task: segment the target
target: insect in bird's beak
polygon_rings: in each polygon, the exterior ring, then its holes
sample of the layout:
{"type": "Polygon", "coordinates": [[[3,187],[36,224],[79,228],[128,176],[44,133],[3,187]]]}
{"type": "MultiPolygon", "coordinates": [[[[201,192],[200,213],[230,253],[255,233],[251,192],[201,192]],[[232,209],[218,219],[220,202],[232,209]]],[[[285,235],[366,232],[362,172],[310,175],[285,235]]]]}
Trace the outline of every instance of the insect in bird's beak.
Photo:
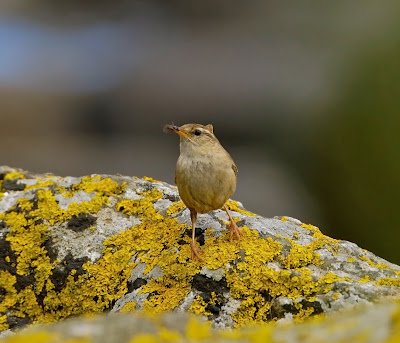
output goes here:
{"type": "Polygon", "coordinates": [[[188,137],[187,133],[181,130],[180,129],[178,126],[172,125],[165,125],[164,130],[164,132],[172,131],[180,136],[188,138],[186,137],[188,137]]]}

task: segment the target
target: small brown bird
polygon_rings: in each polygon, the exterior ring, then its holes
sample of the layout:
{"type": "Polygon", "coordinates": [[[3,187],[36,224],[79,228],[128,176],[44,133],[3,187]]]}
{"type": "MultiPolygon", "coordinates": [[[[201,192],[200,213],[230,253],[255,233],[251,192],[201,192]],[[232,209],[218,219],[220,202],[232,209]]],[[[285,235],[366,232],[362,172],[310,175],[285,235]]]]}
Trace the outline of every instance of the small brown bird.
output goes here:
{"type": "Polygon", "coordinates": [[[178,188],[179,194],[186,207],[190,210],[192,226],[192,238],[191,245],[192,258],[200,259],[199,251],[196,247],[195,232],[195,226],[197,218],[197,213],[207,213],[213,210],[224,208],[230,220],[229,226],[231,237],[240,238],[241,232],[232,218],[225,203],[233,193],[236,187],[236,175],[238,170],[230,155],[222,146],[213,133],[213,126],[210,124],[205,126],[198,124],[187,124],[182,126],[166,125],[163,130],[169,130],[177,133],[180,137],[180,155],[176,164],[175,182],[178,188]]]}

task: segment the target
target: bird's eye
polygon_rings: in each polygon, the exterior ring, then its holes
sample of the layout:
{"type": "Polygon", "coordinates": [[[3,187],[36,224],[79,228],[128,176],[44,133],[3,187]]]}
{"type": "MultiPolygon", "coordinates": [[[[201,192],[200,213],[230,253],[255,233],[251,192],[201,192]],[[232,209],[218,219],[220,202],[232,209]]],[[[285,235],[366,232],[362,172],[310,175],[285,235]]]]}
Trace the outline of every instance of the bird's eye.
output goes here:
{"type": "Polygon", "coordinates": [[[197,130],[194,131],[194,133],[197,137],[198,136],[201,134],[201,131],[197,129],[197,130]]]}

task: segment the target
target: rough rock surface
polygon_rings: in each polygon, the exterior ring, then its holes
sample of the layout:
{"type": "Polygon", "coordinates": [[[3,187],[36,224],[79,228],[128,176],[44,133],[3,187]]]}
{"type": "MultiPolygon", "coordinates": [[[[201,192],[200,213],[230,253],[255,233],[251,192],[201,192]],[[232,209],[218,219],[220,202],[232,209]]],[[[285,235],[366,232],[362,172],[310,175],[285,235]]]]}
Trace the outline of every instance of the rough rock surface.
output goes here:
{"type": "Polygon", "coordinates": [[[71,319],[49,326],[37,325],[22,331],[15,335],[11,333],[0,340],[3,343],[18,343],[35,342],[58,343],[115,343],[198,342],[226,343],[230,342],[257,343],[261,342],[272,343],[315,343],[328,342],[332,343],[357,342],[369,343],[384,342],[391,343],[400,341],[400,305],[387,302],[372,306],[360,306],[349,311],[341,311],[332,315],[326,316],[324,320],[311,320],[298,324],[289,324],[282,322],[271,322],[255,326],[247,326],[232,330],[223,330],[213,329],[209,323],[184,313],[171,312],[157,316],[150,316],[139,314],[99,315],[91,319],[83,318],[71,319]]]}
{"type": "Polygon", "coordinates": [[[147,178],[142,179],[122,176],[94,175],[80,178],[39,175],[6,167],[0,167],[0,330],[19,328],[30,323],[51,323],[70,316],[103,312],[126,312],[141,310],[145,313],[188,312],[202,315],[217,328],[239,327],[247,324],[285,318],[301,321],[306,317],[332,312],[362,303],[370,303],[387,297],[398,298],[400,286],[400,267],[384,260],[350,242],[337,240],[326,236],[316,227],[288,217],[270,219],[252,214],[235,201],[229,201],[229,207],[243,233],[242,240],[231,240],[225,226],[228,220],[224,211],[215,211],[206,215],[200,215],[196,230],[197,240],[201,246],[203,261],[193,261],[190,257],[190,214],[180,201],[176,187],[147,178]]]}

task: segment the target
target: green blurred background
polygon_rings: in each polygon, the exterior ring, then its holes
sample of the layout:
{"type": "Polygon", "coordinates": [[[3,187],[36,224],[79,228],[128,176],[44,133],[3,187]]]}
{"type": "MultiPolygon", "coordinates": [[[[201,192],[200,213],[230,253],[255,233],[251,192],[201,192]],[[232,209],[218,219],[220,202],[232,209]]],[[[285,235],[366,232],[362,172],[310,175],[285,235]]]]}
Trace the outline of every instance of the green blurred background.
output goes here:
{"type": "Polygon", "coordinates": [[[52,172],[59,175],[82,175],[94,173],[116,173],[141,176],[146,175],[173,183],[175,162],[178,155],[178,139],[161,131],[165,123],[183,124],[188,122],[213,123],[217,136],[234,158],[239,168],[239,182],[234,198],[239,200],[250,210],[266,216],[287,215],[319,226],[323,232],[337,238],[350,240],[395,263],[400,263],[398,200],[400,191],[398,150],[400,146],[400,65],[400,5],[394,1],[319,2],[291,3],[263,1],[191,0],[147,1],[71,1],[21,0],[0,2],[0,94],[1,142],[0,163],[37,172],[52,172]]]}

